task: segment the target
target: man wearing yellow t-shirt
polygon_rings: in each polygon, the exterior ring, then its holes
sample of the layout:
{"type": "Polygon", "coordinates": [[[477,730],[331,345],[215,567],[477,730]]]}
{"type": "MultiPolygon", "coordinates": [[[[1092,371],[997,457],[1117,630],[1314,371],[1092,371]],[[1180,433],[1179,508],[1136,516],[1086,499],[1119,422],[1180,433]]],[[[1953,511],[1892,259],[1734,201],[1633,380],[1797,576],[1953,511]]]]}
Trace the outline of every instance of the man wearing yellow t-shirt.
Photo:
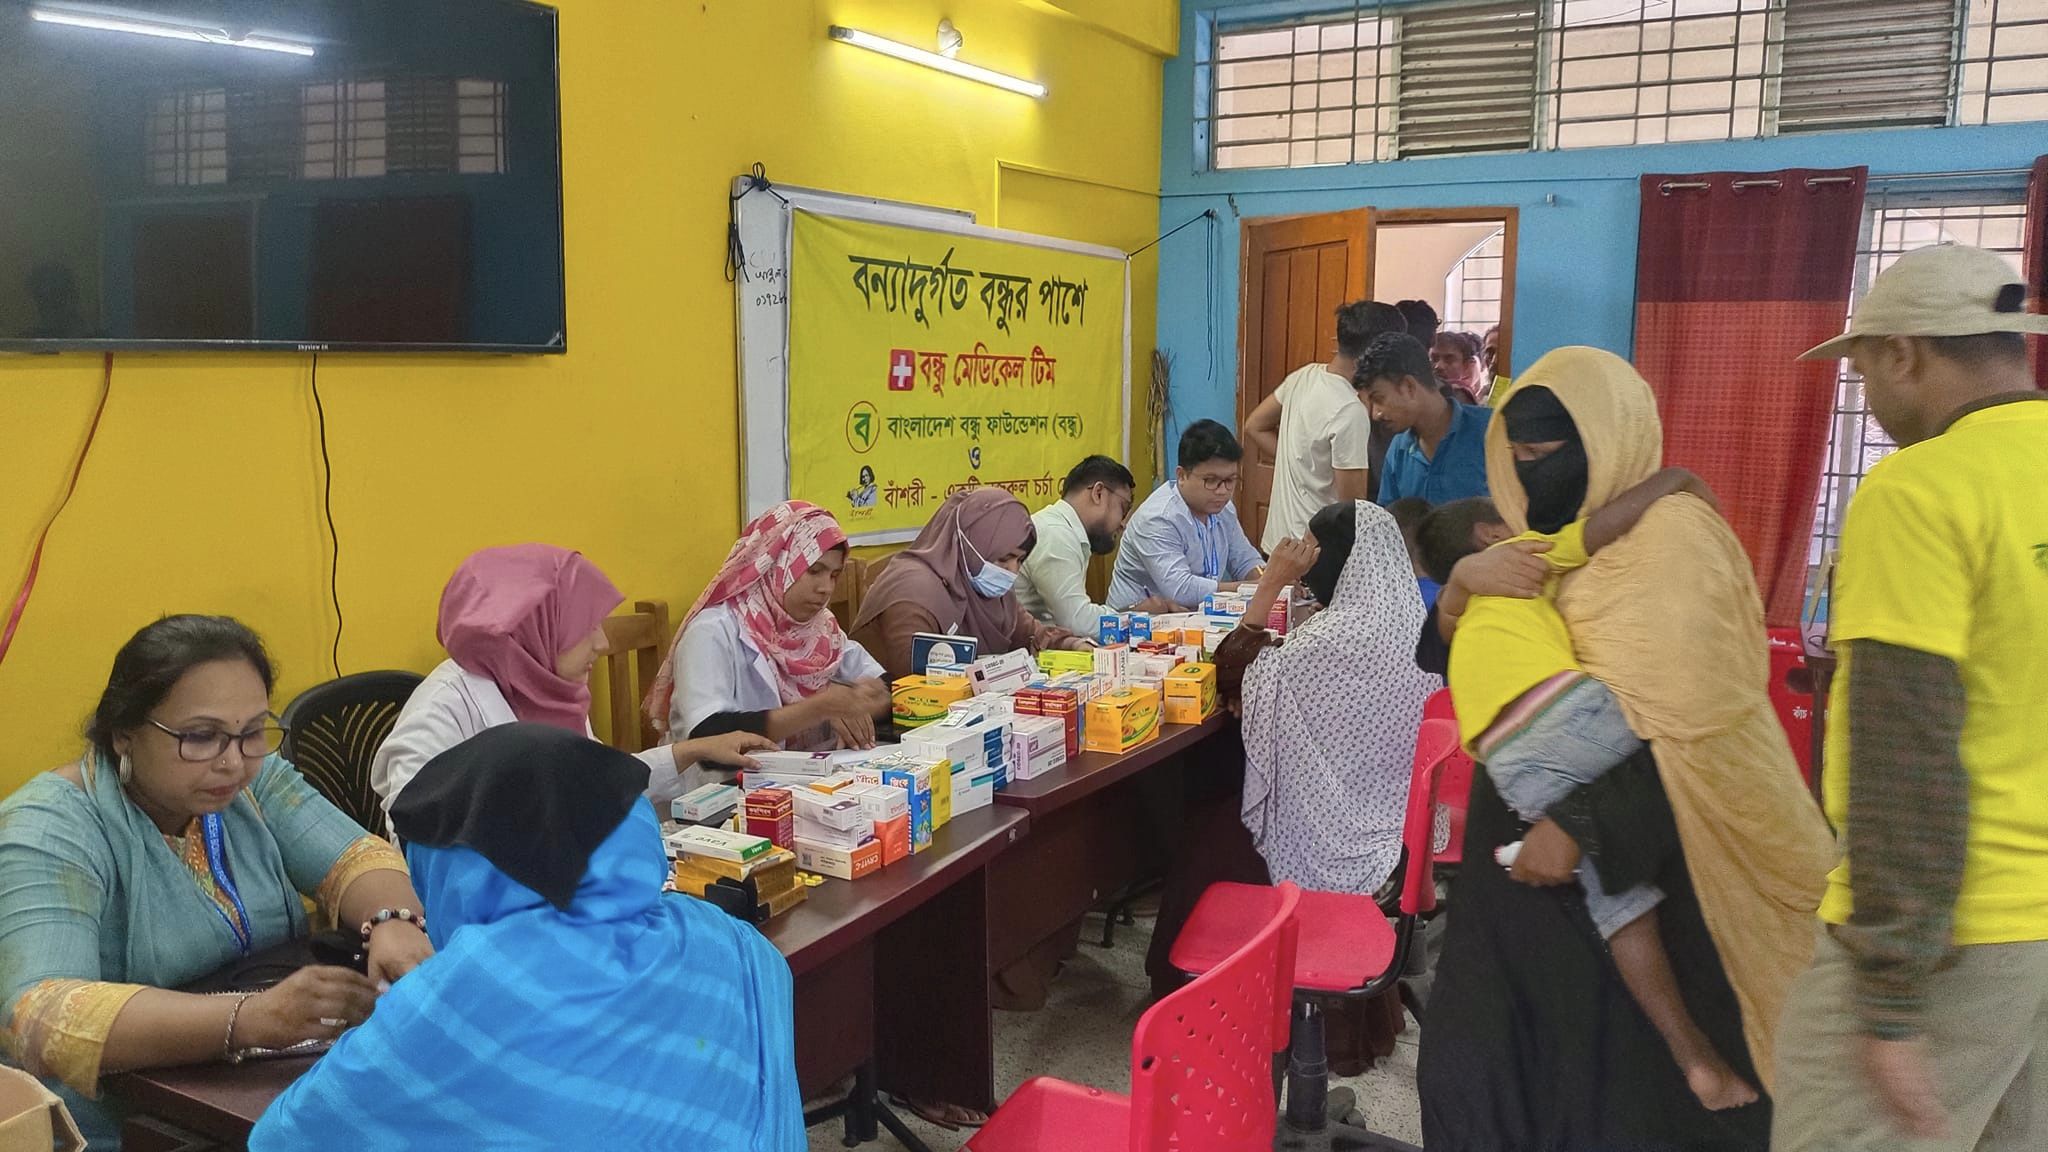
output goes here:
{"type": "Polygon", "coordinates": [[[2000,257],[1971,247],[1945,246],[1910,252],[1880,276],[1857,308],[1848,334],[1806,353],[1807,359],[1851,358],[1873,414],[1901,449],[1868,472],[1846,516],[1832,599],[1832,638],[1842,654],[1830,714],[1824,781],[1827,811],[1847,850],[1820,908],[1821,934],[1813,966],[1793,985],[1779,1034],[1773,1147],[1780,1152],[1844,1152],[1863,1149],[2048,1149],[2048,404],[2032,385],[2023,333],[2048,332],[2048,317],[2025,314],[2021,278],[2000,257]]]}

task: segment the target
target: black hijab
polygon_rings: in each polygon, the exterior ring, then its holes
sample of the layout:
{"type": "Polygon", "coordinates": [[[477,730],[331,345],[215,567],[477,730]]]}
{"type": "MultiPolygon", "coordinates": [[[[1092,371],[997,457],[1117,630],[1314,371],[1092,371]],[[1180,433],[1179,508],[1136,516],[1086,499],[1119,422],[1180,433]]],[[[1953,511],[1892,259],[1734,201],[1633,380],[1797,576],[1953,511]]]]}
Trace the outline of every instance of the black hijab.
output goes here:
{"type": "Polygon", "coordinates": [[[1568,410],[1550,389],[1530,386],[1516,392],[1501,411],[1509,442],[1524,444],[1563,442],[1563,446],[1541,459],[1515,462],[1515,470],[1527,498],[1527,520],[1532,531],[1554,534],[1576,519],[1587,495],[1589,479],[1588,461],[1582,437],[1568,410]]]}
{"type": "Polygon", "coordinates": [[[517,882],[540,894],[558,909],[567,910],[586,872],[591,855],[618,828],[648,785],[648,767],[641,761],[593,740],[550,725],[517,722],[490,728],[429,760],[391,806],[392,827],[403,840],[431,847],[469,847],[517,882]]]}
{"type": "Polygon", "coordinates": [[[1357,504],[1353,501],[1342,501],[1327,506],[1316,513],[1310,521],[1309,532],[1320,548],[1319,557],[1302,578],[1302,583],[1324,608],[1330,606],[1338,583],[1355,543],[1357,515],[1357,504]]]}

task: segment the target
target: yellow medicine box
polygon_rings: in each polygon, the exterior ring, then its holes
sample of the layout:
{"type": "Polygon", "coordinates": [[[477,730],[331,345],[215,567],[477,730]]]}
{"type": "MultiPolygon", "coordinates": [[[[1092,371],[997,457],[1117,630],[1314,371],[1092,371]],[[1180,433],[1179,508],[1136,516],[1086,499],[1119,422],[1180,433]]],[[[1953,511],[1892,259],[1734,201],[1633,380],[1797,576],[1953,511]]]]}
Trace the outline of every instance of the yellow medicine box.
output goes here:
{"type": "Polygon", "coordinates": [[[1164,680],[1164,717],[1167,724],[1198,725],[1214,714],[1218,705],[1218,692],[1215,666],[1211,664],[1185,663],[1172,669],[1164,680]]]}
{"type": "Polygon", "coordinates": [[[1114,690],[1098,696],[1087,704],[1086,744],[1087,750],[1108,753],[1124,753],[1156,739],[1159,733],[1162,700],[1159,692],[1149,687],[1133,686],[1114,690]]]}
{"type": "Polygon", "coordinates": [[[901,728],[915,728],[934,722],[946,716],[952,703],[971,698],[974,694],[970,679],[960,675],[918,675],[897,679],[892,686],[892,712],[895,723],[901,728]]]}

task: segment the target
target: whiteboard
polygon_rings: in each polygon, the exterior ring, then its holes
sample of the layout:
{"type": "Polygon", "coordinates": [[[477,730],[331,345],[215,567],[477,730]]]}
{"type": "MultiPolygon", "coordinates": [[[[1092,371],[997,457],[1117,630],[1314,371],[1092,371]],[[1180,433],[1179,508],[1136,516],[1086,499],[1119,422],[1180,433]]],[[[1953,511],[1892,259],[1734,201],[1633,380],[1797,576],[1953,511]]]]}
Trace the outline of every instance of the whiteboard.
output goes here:
{"type": "MultiPolygon", "coordinates": [[[[746,260],[735,276],[737,374],[741,432],[742,524],[789,498],[790,468],[788,441],[788,296],[790,253],[795,210],[1035,245],[1124,261],[1122,389],[1123,455],[1128,458],[1130,445],[1130,348],[1131,284],[1127,254],[1116,249],[978,225],[972,212],[778,185],[772,191],[750,190],[752,177],[740,176],[733,181],[737,229],[746,260]]],[[[887,532],[858,535],[855,544],[901,543],[914,537],[914,532],[887,532]]]]}

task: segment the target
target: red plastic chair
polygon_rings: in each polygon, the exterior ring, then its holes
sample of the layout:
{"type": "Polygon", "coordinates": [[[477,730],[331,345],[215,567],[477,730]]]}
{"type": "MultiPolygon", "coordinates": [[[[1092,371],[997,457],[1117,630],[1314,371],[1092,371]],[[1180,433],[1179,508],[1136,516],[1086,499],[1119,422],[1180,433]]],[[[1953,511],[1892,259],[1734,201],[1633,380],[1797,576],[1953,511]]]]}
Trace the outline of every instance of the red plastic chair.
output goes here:
{"type": "Polygon", "coordinates": [[[1423,715],[1425,721],[1433,719],[1446,719],[1455,721],[1456,715],[1450,691],[1446,688],[1437,690],[1426,700],[1423,715]]]}
{"type": "Polygon", "coordinates": [[[1159,1001],[1138,1021],[1132,1044],[1130,1097],[1042,1076],[1024,1082],[965,1145],[972,1152],[1163,1152],[1238,1152],[1271,1144],[1276,1128],[1272,1059],[1287,1043],[1290,998],[1284,991],[1295,968],[1300,889],[1286,883],[1272,890],[1262,917],[1236,949],[1193,982],[1159,1001]]]}
{"type": "MultiPolygon", "coordinates": [[[[1314,996],[1368,999],[1398,982],[1425,913],[1437,907],[1434,867],[1440,859],[1433,836],[1437,806],[1452,806],[1455,813],[1453,845],[1460,843],[1473,763],[1461,752],[1455,720],[1431,717],[1420,727],[1403,830],[1407,870],[1400,898],[1398,924],[1391,926],[1370,895],[1308,891],[1299,895],[1301,926],[1292,983],[1302,1003],[1293,1020],[1294,1065],[1313,1070],[1307,1078],[1290,1071],[1288,1086],[1289,1126],[1299,1132],[1319,1132],[1324,1125],[1323,1100],[1327,1087],[1320,1018],[1314,996]]],[[[1238,950],[1251,927],[1262,922],[1290,884],[1275,888],[1225,882],[1207,888],[1170,951],[1170,962],[1179,970],[1194,974],[1209,972],[1238,950]]]]}

